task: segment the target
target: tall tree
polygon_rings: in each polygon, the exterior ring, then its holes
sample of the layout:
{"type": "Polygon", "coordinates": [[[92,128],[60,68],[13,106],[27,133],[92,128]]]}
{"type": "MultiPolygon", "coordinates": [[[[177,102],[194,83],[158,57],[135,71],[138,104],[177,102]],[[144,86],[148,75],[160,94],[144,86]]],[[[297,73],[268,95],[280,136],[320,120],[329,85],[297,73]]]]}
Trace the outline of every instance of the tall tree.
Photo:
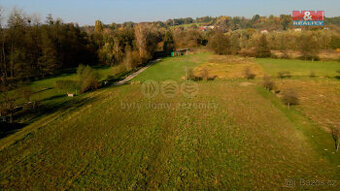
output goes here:
{"type": "Polygon", "coordinates": [[[259,58],[266,57],[270,57],[271,53],[268,43],[267,39],[265,34],[262,34],[257,45],[256,50],[256,57],[261,57],[259,58]]]}
{"type": "Polygon", "coordinates": [[[164,51],[166,55],[170,55],[170,54],[175,48],[174,39],[171,31],[169,30],[167,31],[166,31],[164,39],[163,50],[164,51]]]}

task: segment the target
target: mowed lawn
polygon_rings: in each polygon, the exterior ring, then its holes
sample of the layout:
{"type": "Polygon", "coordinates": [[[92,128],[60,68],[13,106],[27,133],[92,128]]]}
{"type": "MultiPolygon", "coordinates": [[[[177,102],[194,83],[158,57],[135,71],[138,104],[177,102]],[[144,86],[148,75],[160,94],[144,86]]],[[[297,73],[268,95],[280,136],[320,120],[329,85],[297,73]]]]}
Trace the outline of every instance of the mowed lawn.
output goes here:
{"type": "MultiPolygon", "coordinates": [[[[179,92],[173,99],[159,95],[153,98],[146,98],[141,91],[141,84],[126,85],[103,89],[74,98],[74,104],[40,119],[27,127],[23,131],[0,140],[0,188],[18,190],[77,190],[81,189],[92,190],[175,190],[280,190],[293,185],[287,183],[296,182],[295,188],[315,190],[337,190],[339,183],[339,154],[332,154],[333,144],[330,136],[293,108],[289,110],[272,94],[265,91],[255,81],[245,86],[243,79],[238,80],[221,80],[198,83],[199,91],[195,98],[186,98],[179,92]],[[299,185],[301,180],[323,182],[323,185],[305,186],[299,185]]],[[[174,80],[181,84],[186,67],[196,67],[205,62],[211,56],[210,52],[175,58],[167,58],[151,67],[136,77],[134,81],[156,80],[154,81],[174,80]]]]}
{"type": "Polygon", "coordinates": [[[340,70],[340,62],[338,61],[309,61],[289,59],[278,59],[262,58],[258,58],[254,60],[262,66],[267,74],[274,76],[277,76],[278,72],[280,72],[289,71],[293,76],[298,77],[306,77],[310,76],[311,72],[314,72],[315,76],[320,77],[335,77],[337,74],[336,70],[340,70]]]}

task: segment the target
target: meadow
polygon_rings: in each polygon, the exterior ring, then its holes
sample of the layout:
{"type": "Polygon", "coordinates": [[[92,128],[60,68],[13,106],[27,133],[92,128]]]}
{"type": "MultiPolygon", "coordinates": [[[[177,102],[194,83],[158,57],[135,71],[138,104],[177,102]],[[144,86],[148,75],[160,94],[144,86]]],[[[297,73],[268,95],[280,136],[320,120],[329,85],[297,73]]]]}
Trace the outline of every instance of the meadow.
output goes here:
{"type": "MultiPolygon", "coordinates": [[[[132,80],[131,84],[109,87],[70,98],[57,94],[52,86],[58,78],[73,78],[73,75],[62,76],[32,83],[37,88],[52,88],[36,95],[53,106],[61,100],[67,101],[63,106],[33,121],[19,132],[0,139],[0,188],[18,190],[77,190],[81,189],[96,190],[224,190],[279,190],[286,189],[335,190],[339,189],[340,169],[340,155],[335,152],[333,139],[327,130],[330,124],[336,124],[340,114],[339,103],[340,81],[335,78],[335,72],[340,66],[338,62],[318,62],[290,60],[258,59],[218,56],[208,52],[204,52],[180,57],[162,59],[132,80]],[[194,98],[187,98],[179,92],[172,98],[167,98],[160,94],[152,98],[145,97],[141,91],[142,83],[147,80],[153,80],[160,83],[166,80],[173,80],[180,85],[189,67],[198,72],[203,68],[207,68],[211,75],[219,75],[214,81],[197,81],[199,92],[194,98]],[[261,84],[263,74],[272,75],[279,89],[293,87],[297,89],[301,101],[300,105],[288,108],[276,95],[264,89],[261,84]],[[243,79],[242,72],[246,66],[252,69],[259,75],[253,80],[243,79]],[[278,71],[291,71],[292,77],[288,79],[282,79],[275,77],[278,71]],[[312,78],[308,76],[312,69],[318,76],[312,78]],[[317,184],[306,184],[312,182],[317,184]]],[[[102,73],[111,74],[112,69],[104,69],[102,73]]]]}

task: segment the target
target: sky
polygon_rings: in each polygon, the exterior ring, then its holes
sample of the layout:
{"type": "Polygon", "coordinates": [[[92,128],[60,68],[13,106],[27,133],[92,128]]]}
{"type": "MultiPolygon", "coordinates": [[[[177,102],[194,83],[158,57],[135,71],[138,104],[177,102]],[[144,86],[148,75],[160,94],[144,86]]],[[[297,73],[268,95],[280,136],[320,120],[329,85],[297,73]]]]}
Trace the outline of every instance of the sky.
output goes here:
{"type": "Polygon", "coordinates": [[[249,0],[0,0],[0,5],[8,15],[14,7],[23,10],[27,15],[36,14],[44,20],[47,15],[51,13],[54,18],[60,18],[65,22],[75,22],[81,25],[94,25],[95,20],[100,20],[106,24],[109,24],[113,22],[120,23],[128,21],[140,22],[145,21],[164,21],[171,18],[190,17],[195,18],[205,16],[219,16],[223,15],[230,16],[243,16],[250,18],[256,14],[263,16],[286,14],[292,14],[292,10],[324,10],[326,17],[340,16],[340,0],[249,0]]]}

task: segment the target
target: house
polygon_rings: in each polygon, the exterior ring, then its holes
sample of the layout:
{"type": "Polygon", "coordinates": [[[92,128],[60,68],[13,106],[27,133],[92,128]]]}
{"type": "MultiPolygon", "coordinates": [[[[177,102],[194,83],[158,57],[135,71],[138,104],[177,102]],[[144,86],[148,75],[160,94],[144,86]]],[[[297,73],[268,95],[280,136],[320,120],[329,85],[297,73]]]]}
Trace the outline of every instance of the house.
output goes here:
{"type": "Polygon", "coordinates": [[[203,32],[210,30],[212,30],[216,27],[214,26],[202,26],[201,28],[200,26],[200,31],[204,31],[203,32]]]}

